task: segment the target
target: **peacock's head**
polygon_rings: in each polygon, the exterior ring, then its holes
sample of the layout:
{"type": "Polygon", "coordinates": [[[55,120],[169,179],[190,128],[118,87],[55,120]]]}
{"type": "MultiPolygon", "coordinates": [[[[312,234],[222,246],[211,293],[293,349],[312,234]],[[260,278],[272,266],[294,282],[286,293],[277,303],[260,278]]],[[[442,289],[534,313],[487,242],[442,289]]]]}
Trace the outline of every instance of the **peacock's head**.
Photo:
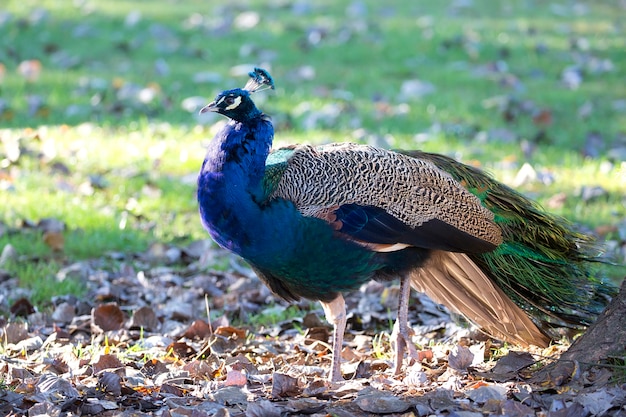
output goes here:
{"type": "Polygon", "coordinates": [[[216,112],[236,121],[245,122],[258,116],[262,113],[257,108],[252,100],[248,91],[241,89],[235,89],[222,92],[216,97],[214,101],[210,103],[201,109],[199,113],[212,112],[216,112]]]}
{"type": "Polygon", "coordinates": [[[214,101],[201,109],[199,113],[212,112],[216,112],[236,121],[245,122],[261,115],[262,114],[257,108],[251,98],[252,93],[270,88],[274,89],[273,79],[267,71],[256,67],[253,72],[249,73],[250,79],[244,88],[240,88],[224,91],[217,96],[214,101]]]}

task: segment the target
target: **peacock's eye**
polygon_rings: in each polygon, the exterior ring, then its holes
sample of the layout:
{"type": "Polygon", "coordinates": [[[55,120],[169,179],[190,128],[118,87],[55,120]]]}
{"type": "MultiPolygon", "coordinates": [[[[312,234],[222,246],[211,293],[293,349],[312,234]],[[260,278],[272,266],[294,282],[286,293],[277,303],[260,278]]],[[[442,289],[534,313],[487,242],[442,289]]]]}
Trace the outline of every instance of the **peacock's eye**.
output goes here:
{"type": "Polygon", "coordinates": [[[231,105],[234,104],[235,100],[236,99],[232,96],[227,96],[224,100],[224,101],[227,105],[231,105]]]}

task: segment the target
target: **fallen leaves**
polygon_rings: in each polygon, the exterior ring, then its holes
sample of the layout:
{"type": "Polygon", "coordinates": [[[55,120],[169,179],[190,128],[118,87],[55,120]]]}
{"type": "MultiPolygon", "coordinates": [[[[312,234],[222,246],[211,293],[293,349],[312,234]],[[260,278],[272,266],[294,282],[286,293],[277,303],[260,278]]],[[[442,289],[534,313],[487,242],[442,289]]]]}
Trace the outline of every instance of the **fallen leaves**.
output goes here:
{"type": "MultiPolygon", "coordinates": [[[[451,323],[448,315],[423,296],[413,299],[412,319],[417,334],[414,341],[426,346],[437,343],[397,378],[392,376],[387,330],[397,301],[397,288],[372,281],[347,299],[350,313],[342,364],[343,374],[352,380],[340,387],[329,386],[324,379],[329,366],[329,329],[316,305],[302,303],[289,308],[284,304],[267,305],[275,299],[250,270],[214,247],[207,239],[183,245],[155,242],[141,253],[109,253],[99,259],[64,263],[51,278],[59,280],[78,279],[89,288],[84,300],[59,296],[45,312],[35,311],[23,290],[17,288],[15,277],[0,278],[0,294],[17,302],[9,323],[3,322],[2,337],[10,341],[4,348],[9,361],[7,386],[21,393],[18,397],[0,393],[0,410],[10,402],[10,410],[32,408],[32,387],[41,376],[51,373],[73,384],[80,396],[63,399],[71,409],[89,412],[166,409],[184,414],[241,413],[247,406],[252,413],[331,413],[344,409],[361,416],[369,406],[378,413],[403,407],[408,413],[418,410],[420,414],[467,411],[474,413],[521,413],[550,409],[542,394],[531,391],[526,397],[515,397],[518,379],[526,377],[523,366],[529,358],[514,360],[509,370],[491,369],[484,361],[486,347],[475,340],[461,344],[457,342],[471,333],[451,323]],[[210,323],[206,318],[205,293],[212,312],[210,323]],[[371,397],[358,397],[372,388],[371,397]],[[378,402],[378,392],[385,396],[378,402]]],[[[35,130],[13,142],[17,147],[15,165],[34,154],[41,154],[38,165],[45,168],[53,162],[56,175],[70,177],[75,168],[54,158],[60,150],[35,130]]],[[[42,240],[45,233],[71,234],[71,226],[53,216],[39,220],[23,219],[17,227],[5,227],[0,234],[31,233],[42,240]]],[[[110,174],[104,172],[82,180],[91,182],[94,196],[110,187],[110,174]]],[[[602,190],[581,188],[580,195],[564,196],[584,203],[603,198],[602,190]]],[[[527,181],[550,181],[550,171],[525,168],[527,181]]],[[[8,244],[0,257],[0,264],[17,260],[29,262],[8,244]]],[[[58,413],[60,404],[43,399],[32,412],[58,413]]],[[[127,211],[141,217],[140,201],[124,203],[127,211]]],[[[159,188],[153,184],[138,190],[147,199],[159,188]]],[[[149,151],[156,162],[166,150],[157,145],[149,151]]],[[[513,132],[507,129],[491,133],[505,141],[513,132]]],[[[612,235],[621,234],[621,223],[606,231],[612,235]]],[[[445,127],[462,133],[469,126],[460,125],[445,127]]],[[[136,170],[128,169],[128,179],[139,175],[136,170]]],[[[584,406],[564,402],[565,409],[584,406]]]]}
{"type": "MultiPolygon", "coordinates": [[[[375,332],[369,330],[389,321],[387,304],[393,305],[397,292],[376,282],[364,286],[361,293],[346,297],[350,310],[361,318],[370,317],[364,331],[346,333],[343,373],[352,379],[333,386],[325,380],[330,360],[327,344],[330,333],[314,310],[302,318],[298,317],[250,327],[234,324],[223,315],[209,322],[197,318],[205,308],[203,292],[192,290],[199,283],[213,292],[210,301],[218,304],[219,298],[236,296],[241,302],[240,308],[264,310],[264,306],[251,302],[257,297],[234,271],[211,277],[198,270],[193,263],[174,274],[171,269],[158,266],[149,271],[133,272],[142,279],[129,280],[117,273],[93,273],[99,263],[72,269],[89,272],[88,284],[94,293],[115,295],[116,301],[103,302],[91,297],[91,313],[79,301],[66,298],[59,301],[52,313],[54,323],[44,321],[35,329],[22,322],[8,322],[2,328],[3,338],[9,342],[5,347],[6,362],[0,365],[9,391],[0,391],[0,409],[9,412],[47,413],[53,415],[63,410],[73,410],[77,413],[144,412],[159,410],[191,416],[236,415],[256,416],[349,414],[356,415],[417,413],[423,415],[438,413],[503,414],[520,417],[551,408],[555,399],[524,384],[522,371],[535,362],[536,357],[528,353],[510,352],[494,367],[484,362],[485,345],[465,339],[453,346],[437,344],[396,378],[391,375],[390,356],[374,359],[375,332]],[[167,304],[179,304],[182,293],[193,307],[184,315],[167,304]],[[174,275],[196,276],[179,281],[174,275]],[[306,327],[296,331],[294,324],[306,327]]],[[[621,390],[600,391],[596,388],[592,395],[576,400],[575,392],[561,397],[560,410],[594,413],[615,409],[626,394],[621,390]],[[593,400],[606,399],[606,405],[597,408],[593,400]]],[[[427,312],[435,306],[420,298],[411,305],[422,305],[424,317],[441,317],[427,312]]],[[[465,334],[460,327],[446,332],[434,333],[447,338],[465,334]]],[[[269,311],[274,315],[286,314],[287,309],[281,305],[269,311]]],[[[24,314],[24,319],[33,322],[37,314],[31,311],[24,314]]],[[[258,289],[263,288],[256,278],[246,278],[258,289]]],[[[384,337],[375,343],[385,344],[384,337]]]]}
{"type": "Polygon", "coordinates": [[[276,372],[272,373],[272,384],[271,397],[275,398],[292,397],[299,395],[302,391],[298,384],[298,379],[288,375],[276,372]]]}
{"type": "Polygon", "coordinates": [[[151,332],[156,332],[159,330],[161,323],[157,315],[151,307],[143,306],[133,312],[132,316],[128,325],[129,329],[133,329],[138,330],[142,329],[151,332]]]}
{"type": "Polygon", "coordinates": [[[27,298],[20,298],[11,304],[10,310],[11,314],[17,317],[26,317],[31,314],[35,313],[34,307],[27,298]]]}
{"type": "Polygon", "coordinates": [[[103,371],[110,369],[114,370],[117,369],[123,369],[124,365],[117,357],[111,354],[103,354],[94,358],[91,364],[94,374],[98,374],[103,371]]]}
{"type": "Polygon", "coordinates": [[[52,251],[57,252],[62,252],[64,248],[65,244],[65,240],[64,236],[62,232],[57,232],[45,231],[42,236],[43,241],[52,251]]]}
{"type": "Polygon", "coordinates": [[[366,389],[360,393],[355,400],[356,405],[362,410],[367,412],[380,414],[401,413],[409,409],[410,403],[396,396],[389,392],[382,391],[375,389],[366,389]]]}

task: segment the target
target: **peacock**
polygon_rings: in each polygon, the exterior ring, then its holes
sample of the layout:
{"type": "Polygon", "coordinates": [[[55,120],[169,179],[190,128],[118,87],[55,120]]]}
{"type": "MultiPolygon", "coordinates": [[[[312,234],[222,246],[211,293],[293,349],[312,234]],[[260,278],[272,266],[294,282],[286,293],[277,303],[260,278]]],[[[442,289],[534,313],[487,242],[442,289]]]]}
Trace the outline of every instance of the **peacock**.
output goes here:
{"type": "Polygon", "coordinates": [[[418,354],[409,334],[408,309],[411,287],[479,326],[488,335],[522,346],[547,346],[556,335],[554,328],[577,328],[590,324],[607,303],[614,289],[594,277],[590,264],[597,259],[597,245],[591,237],[579,232],[563,219],[545,212],[534,202],[480,170],[442,155],[418,151],[394,151],[353,143],[340,143],[317,146],[297,145],[271,150],[275,130],[269,117],[257,108],[250,95],[275,86],[269,72],[255,67],[245,87],[223,91],[199,112],[216,112],[230,119],[211,141],[199,174],[197,196],[202,224],[216,243],[243,258],[274,294],[290,302],[304,298],[320,301],[328,321],[333,325],[330,381],[342,381],[340,353],[346,324],[346,309],[342,293],[354,290],[370,280],[388,281],[400,278],[399,306],[392,336],[395,357],[394,374],[401,374],[405,354],[415,358],[418,354]]]}

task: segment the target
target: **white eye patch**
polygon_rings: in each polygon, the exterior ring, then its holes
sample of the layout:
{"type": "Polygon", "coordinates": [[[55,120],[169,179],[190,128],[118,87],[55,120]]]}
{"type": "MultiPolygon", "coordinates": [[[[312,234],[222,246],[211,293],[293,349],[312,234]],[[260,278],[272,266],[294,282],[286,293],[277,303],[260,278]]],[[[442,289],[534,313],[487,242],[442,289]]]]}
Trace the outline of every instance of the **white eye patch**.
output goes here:
{"type": "Polygon", "coordinates": [[[242,97],[238,96],[236,98],[235,96],[235,101],[230,106],[226,107],[226,110],[231,110],[237,108],[241,103],[241,98],[242,97]]]}
{"type": "Polygon", "coordinates": [[[237,96],[232,104],[231,104],[224,109],[227,110],[232,110],[238,107],[240,104],[242,100],[240,96],[237,96]]]}
{"type": "Polygon", "coordinates": [[[226,107],[225,106],[224,110],[232,110],[238,107],[240,104],[242,100],[241,96],[231,97],[233,96],[222,96],[216,104],[216,106],[220,106],[227,98],[233,98],[233,101],[233,102],[226,107]]]}

